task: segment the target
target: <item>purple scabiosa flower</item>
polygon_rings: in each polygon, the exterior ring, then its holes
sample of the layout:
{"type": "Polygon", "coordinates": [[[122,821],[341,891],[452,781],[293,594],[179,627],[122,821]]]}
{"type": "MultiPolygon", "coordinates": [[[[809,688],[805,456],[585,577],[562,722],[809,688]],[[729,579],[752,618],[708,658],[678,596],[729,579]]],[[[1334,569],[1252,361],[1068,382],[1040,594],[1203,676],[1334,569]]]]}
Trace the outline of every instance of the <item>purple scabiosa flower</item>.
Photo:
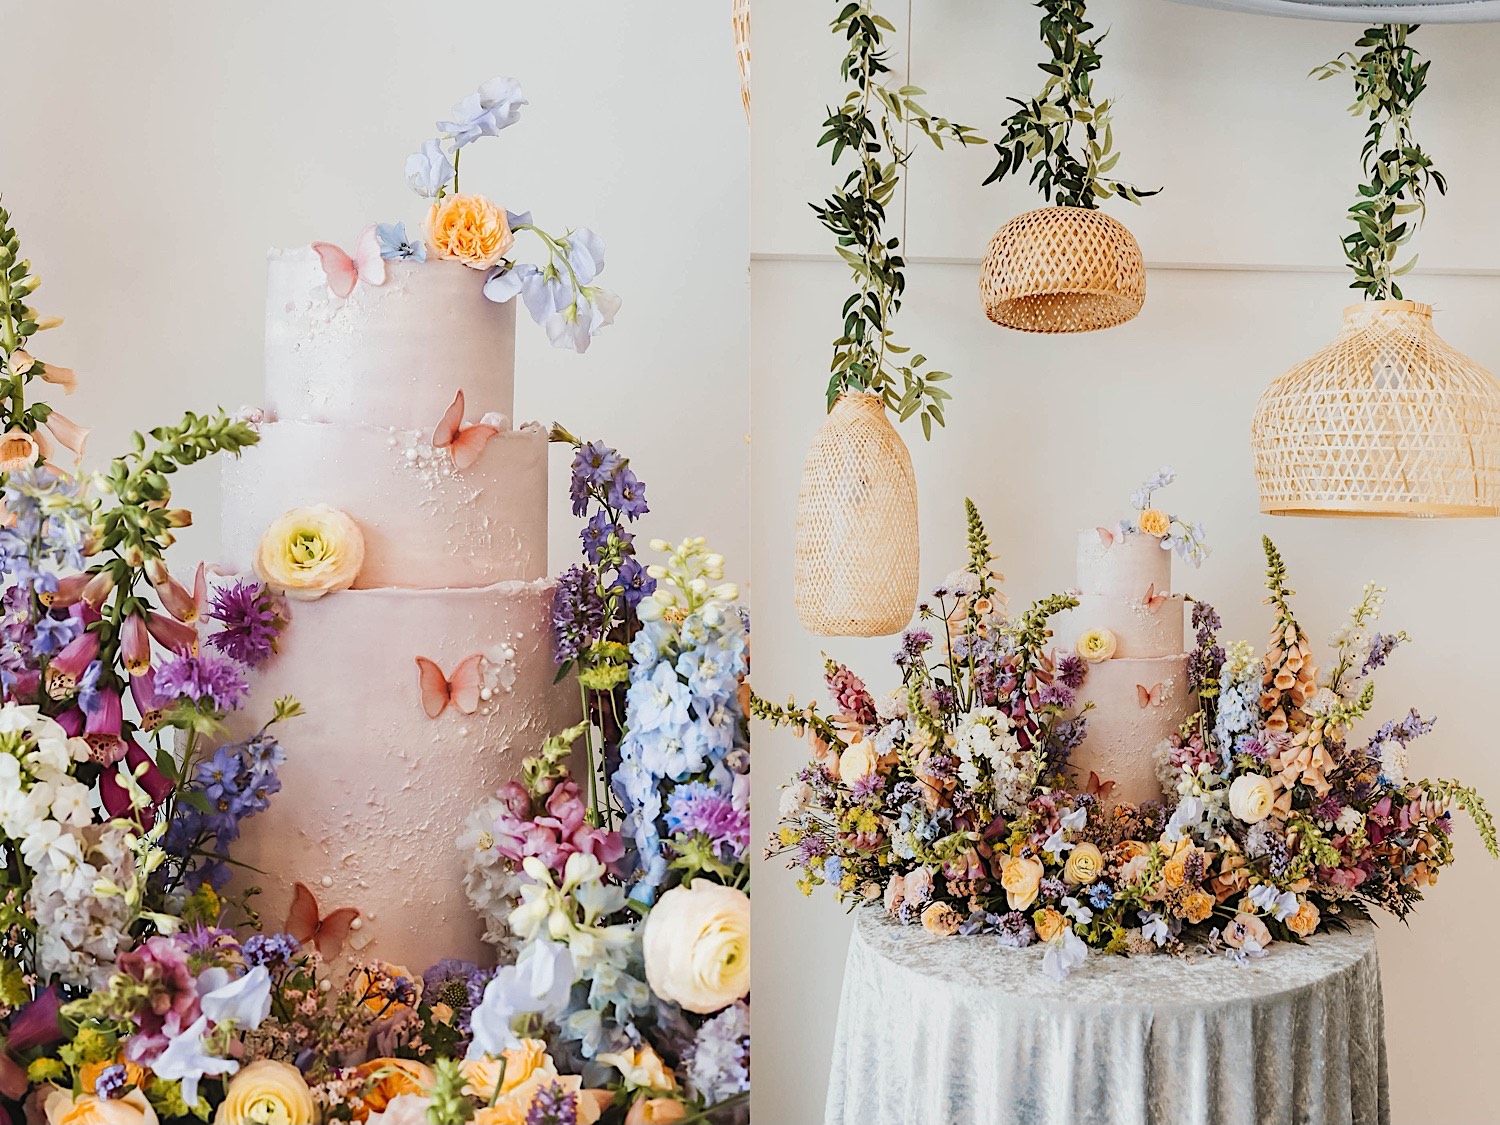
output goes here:
{"type": "Polygon", "coordinates": [[[175,655],[159,667],[156,674],[156,689],[159,694],[175,698],[186,698],[200,704],[207,702],[216,710],[227,711],[239,709],[249,692],[242,665],[221,653],[204,650],[196,656],[185,653],[175,655]]]}
{"type": "Polygon", "coordinates": [[[696,782],[677,788],[672,794],[666,815],[667,828],[674,833],[699,833],[709,839],[720,858],[730,862],[737,862],[747,854],[750,840],[750,824],[748,810],[737,808],[729,795],[717,791],[706,783],[696,782]]]}
{"type": "Polygon", "coordinates": [[[422,994],[424,1001],[433,1005],[444,1004],[452,1011],[454,1026],[467,1027],[472,1007],[468,983],[480,969],[477,963],[445,957],[424,972],[422,994]]]}
{"type": "Polygon", "coordinates": [[[1032,944],[1036,937],[1035,930],[1024,914],[1018,911],[1012,911],[1000,916],[994,925],[1000,945],[1012,948],[1024,948],[1032,944]]]}
{"type": "Polygon", "coordinates": [[[578,658],[585,648],[602,635],[605,625],[605,606],[599,593],[595,572],[579,564],[573,564],[558,577],[553,597],[552,622],[555,662],[559,665],[578,658]]]}
{"type": "Polygon", "coordinates": [[[618,566],[612,588],[621,591],[627,606],[634,608],[646,597],[656,590],[656,579],[650,576],[647,567],[643,566],[634,556],[627,555],[618,566]]]}
{"type": "Polygon", "coordinates": [[[207,638],[209,644],[225,655],[249,667],[257,667],[276,651],[276,644],[284,622],[275,598],[263,584],[238,581],[231,585],[214,590],[206,616],[224,626],[207,638]]]}
{"type": "Polygon", "coordinates": [[[1056,665],[1056,672],[1057,680],[1068,688],[1074,691],[1081,687],[1086,677],[1088,666],[1086,661],[1075,653],[1066,653],[1059,658],[1056,665]]]}
{"type": "Polygon", "coordinates": [[[559,1082],[550,1082],[540,1087],[534,1096],[524,1118],[525,1125],[577,1125],[577,1101],[575,1093],[567,1091],[559,1082]]]}
{"type": "Polygon", "coordinates": [[[634,520],[649,512],[645,486],[627,465],[622,465],[610,480],[607,492],[607,503],[619,512],[625,519],[634,520]]]}
{"type": "Polygon", "coordinates": [[[908,630],[902,634],[901,646],[893,658],[895,664],[904,671],[918,665],[928,647],[932,644],[933,638],[931,632],[925,629],[917,628],[908,630]]]}
{"type": "Polygon", "coordinates": [[[241,950],[248,967],[266,966],[269,970],[282,967],[290,963],[301,951],[301,946],[297,939],[288,933],[256,934],[246,939],[241,950]]]}

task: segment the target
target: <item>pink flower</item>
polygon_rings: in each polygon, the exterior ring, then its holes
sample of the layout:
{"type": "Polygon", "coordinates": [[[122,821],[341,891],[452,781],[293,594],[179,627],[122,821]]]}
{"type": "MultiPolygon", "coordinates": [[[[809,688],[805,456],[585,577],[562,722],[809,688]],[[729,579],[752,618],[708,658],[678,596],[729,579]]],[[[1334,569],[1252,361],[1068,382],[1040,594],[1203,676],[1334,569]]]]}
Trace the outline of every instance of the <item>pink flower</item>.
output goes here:
{"type": "Polygon", "coordinates": [[[150,755],[136,743],[128,741],[123,760],[150,802],[145,808],[135,808],[131,793],[120,780],[118,769],[107,769],[100,775],[99,785],[102,804],[109,817],[135,820],[147,831],[154,824],[156,808],[173,788],[172,782],[163,774],[150,755]]]}
{"type": "Polygon", "coordinates": [[[164,563],[159,559],[151,559],[146,565],[146,574],[163,606],[180,623],[191,624],[197,621],[199,612],[199,603],[192,593],[170,575],[164,563]]]}
{"type": "Polygon", "coordinates": [[[62,700],[74,694],[79,680],[89,665],[97,657],[99,649],[99,635],[96,631],[85,630],[53,657],[46,670],[46,693],[53,699],[62,700]]]}
{"type": "Polygon", "coordinates": [[[146,987],[146,998],[133,1017],[139,1033],[130,1038],[126,1048],[127,1057],[136,1063],[149,1064],[159,1056],[171,1040],[192,1025],[201,1013],[195,978],[190,969],[185,950],[169,937],[153,936],[136,949],[119,955],[116,966],[120,971],[146,987]]]}
{"type": "Polygon", "coordinates": [[[108,766],[117,763],[125,754],[125,743],[121,736],[122,718],[121,694],[111,687],[101,687],[98,691],[98,704],[88,715],[84,730],[84,737],[90,747],[90,758],[99,764],[108,766]]]}
{"type": "Polygon", "coordinates": [[[156,687],[156,672],[148,663],[144,670],[138,675],[132,675],[130,686],[132,696],[140,716],[140,728],[144,731],[150,732],[159,725],[162,711],[173,701],[173,697],[160,694],[156,687]]]}
{"type": "Polygon", "coordinates": [[[198,635],[196,629],[161,614],[148,613],[146,620],[146,628],[151,637],[164,647],[174,652],[198,655],[198,635]]]}
{"type": "Polygon", "coordinates": [[[623,841],[617,833],[590,826],[587,821],[587,809],[577,783],[569,777],[557,784],[547,797],[544,814],[530,817],[531,798],[524,788],[513,781],[500,789],[498,797],[507,810],[498,820],[495,828],[496,848],[504,857],[519,865],[528,855],[538,858],[552,871],[561,874],[570,856],[581,851],[608,865],[618,862],[624,855],[623,841]]]}
{"type": "Polygon", "coordinates": [[[149,670],[151,657],[150,637],[144,618],[137,614],[129,614],[120,629],[120,654],[122,662],[128,674],[135,677],[149,670]]]}

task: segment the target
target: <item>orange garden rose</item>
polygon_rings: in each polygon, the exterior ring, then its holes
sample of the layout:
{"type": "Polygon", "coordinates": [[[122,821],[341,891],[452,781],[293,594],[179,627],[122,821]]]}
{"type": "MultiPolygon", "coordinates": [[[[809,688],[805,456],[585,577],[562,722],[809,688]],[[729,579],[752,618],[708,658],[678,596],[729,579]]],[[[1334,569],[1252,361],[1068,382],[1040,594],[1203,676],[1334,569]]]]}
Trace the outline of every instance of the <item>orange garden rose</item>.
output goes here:
{"type": "Polygon", "coordinates": [[[1037,913],[1034,917],[1033,922],[1039,939],[1043,942],[1050,942],[1070,926],[1067,918],[1056,910],[1049,907],[1037,913]]]}
{"type": "Polygon", "coordinates": [[[356,1120],[363,1120],[371,1112],[382,1112],[395,1097],[405,1094],[419,1095],[426,1093],[433,1085],[434,1075],[431,1069],[418,1061],[391,1057],[383,1057],[370,1060],[356,1068],[356,1074],[375,1083],[362,1097],[365,1114],[356,1116],[356,1120]]]}
{"type": "Polygon", "coordinates": [[[954,936],[963,922],[963,916],[947,903],[933,902],[926,907],[921,916],[921,923],[927,931],[939,936],[954,936]]]}
{"type": "Polygon", "coordinates": [[[1140,511],[1137,520],[1137,528],[1141,533],[1158,538],[1165,536],[1170,528],[1170,519],[1165,512],[1156,508],[1150,508],[1140,511]]]}
{"type": "Polygon", "coordinates": [[[1007,893],[1007,902],[1010,910],[1026,910],[1038,897],[1040,882],[1046,870],[1040,860],[1033,858],[1009,858],[1003,862],[1001,874],[1001,885],[1007,893]]]}
{"type": "Polygon", "coordinates": [[[1198,890],[1185,895],[1181,900],[1179,911],[1182,918],[1189,923],[1196,923],[1204,921],[1211,915],[1216,901],[1214,896],[1204,891],[1198,890]]]}
{"type": "Polygon", "coordinates": [[[511,249],[514,239],[505,211],[484,197],[477,195],[450,195],[433,203],[425,222],[426,240],[437,258],[457,261],[474,269],[487,269],[498,263],[511,249]]]}
{"type": "Polygon", "coordinates": [[[1321,915],[1318,907],[1310,901],[1299,896],[1297,911],[1286,920],[1287,927],[1294,933],[1302,937],[1307,937],[1315,932],[1320,922],[1321,915]]]}

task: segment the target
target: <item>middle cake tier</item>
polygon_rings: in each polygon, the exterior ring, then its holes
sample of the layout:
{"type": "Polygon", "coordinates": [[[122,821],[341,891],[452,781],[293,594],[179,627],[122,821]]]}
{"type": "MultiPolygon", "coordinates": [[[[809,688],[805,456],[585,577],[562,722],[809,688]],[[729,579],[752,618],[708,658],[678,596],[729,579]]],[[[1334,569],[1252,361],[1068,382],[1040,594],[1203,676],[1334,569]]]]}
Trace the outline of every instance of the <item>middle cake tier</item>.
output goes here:
{"type": "Polygon", "coordinates": [[[432,449],[430,432],[354,424],[278,421],[260,425],[260,443],[224,464],[222,546],[226,563],[236,571],[250,573],[262,534],[274,520],[292,508],[327,504],[356,520],[365,537],[365,561],[354,588],[467,588],[514,580],[532,581],[546,575],[547,525],[547,434],[535,425],[500,432],[488,441],[474,463],[459,471],[447,451],[432,449]]]}

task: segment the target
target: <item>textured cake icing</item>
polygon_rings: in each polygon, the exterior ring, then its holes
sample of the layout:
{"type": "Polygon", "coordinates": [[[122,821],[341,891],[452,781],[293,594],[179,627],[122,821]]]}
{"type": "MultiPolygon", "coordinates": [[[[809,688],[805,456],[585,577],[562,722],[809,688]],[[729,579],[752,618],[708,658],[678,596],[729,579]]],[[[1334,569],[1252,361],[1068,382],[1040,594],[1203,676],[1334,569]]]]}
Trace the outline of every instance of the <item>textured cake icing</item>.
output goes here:
{"type": "Polygon", "coordinates": [[[515,305],[485,301],[475,271],[453,262],[389,261],[384,284],[358,284],[346,299],[335,296],[314,251],[300,250],[271,253],[266,338],[266,404],[259,445],[225,467],[223,544],[228,570],[248,574],[265,528],[289,509],[324,504],[351,516],[364,536],[365,559],[353,588],[290,604],[290,618],[276,655],[253,676],[252,689],[264,700],[295,694],[307,711],[282,735],[289,754],[280,772],[283,788],[267,812],[245,824],[237,855],[259,874],[238,879],[263,887],[255,904],[271,926],[287,916],[297,882],[314,892],[322,916],[346,906],[359,910],[347,944],[358,954],[421,969],[445,956],[482,959],[481,925],[466,900],[456,837],[464,809],[520,770],[521,759],[577,717],[576,693],[554,681],[549,624],[552,585],[546,576],[546,433],[536,426],[511,427],[515,305]],[[429,659],[445,677],[475,655],[481,670],[480,701],[471,715],[452,702],[430,717],[420,685],[417,657],[429,659]],[[496,431],[463,469],[447,448],[433,448],[434,429],[461,389],[470,411],[496,431]]]}
{"type": "Polygon", "coordinates": [[[1188,654],[1184,651],[1185,598],[1170,593],[1172,555],[1157,538],[1139,533],[1106,540],[1094,529],[1079,534],[1077,564],[1080,605],[1054,618],[1054,639],[1059,650],[1073,651],[1080,637],[1092,630],[1107,629],[1115,640],[1114,656],[1091,664],[1078,698],[1080,707],[1089,702],[1086,739],[1072,752],[1071,763],[1080,781],[1087,781],[1090,771],[1115,784],[1110,800],[1134,803],[1161,799],[1154,748],[1179,728],[1195,708],[1187,679],[1188,654]]]}

